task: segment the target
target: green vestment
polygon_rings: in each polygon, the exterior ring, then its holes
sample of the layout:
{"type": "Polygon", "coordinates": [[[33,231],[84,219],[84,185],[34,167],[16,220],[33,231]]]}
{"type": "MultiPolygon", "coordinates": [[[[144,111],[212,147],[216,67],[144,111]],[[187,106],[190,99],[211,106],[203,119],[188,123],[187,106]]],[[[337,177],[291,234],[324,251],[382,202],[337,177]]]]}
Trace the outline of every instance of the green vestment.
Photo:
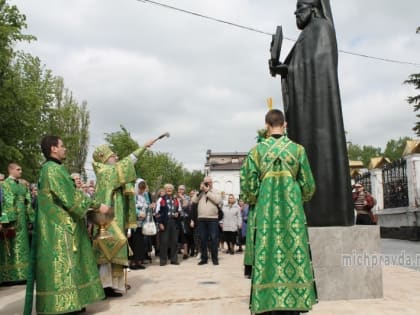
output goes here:
{"type": "Polygon", "coordinates": [[[241,197],[245,203],[249,206],[248,210],[248,214],[246,234],[246,243],[244,257],[244,266],[252,266],[254,258],[254,247],[250,244],[254,244],[255,228],[255,213],[254,209],[255,205],[255,197],[250,201],[251,195],[248,190],[247,180],[248,176],[247,172],[250,171],[247,167],[251,161],[247,161],[252,158],[252,152],[256,150],[255,146],[248,154],[241,168],[240,173],[241,193],[241,197]]]}
{"type": "Polygon", "coordinates": [[[91,244],[87,232],[85,217],[87,210],[91,205],[92,201],[76,188],[69,174],[64,166],[53,161],[47,161],[41,168],[39,181],[38,206],[35,223],[35,233],[34,237],[35,243],[32,248],[35,250],[36,309],[38,314],[57,314],[76,311],[91,303],[104,299],[104,294],[91,244]]]}
{"type": "Polygon", "coordinates": [[[30,221],[31,210],[30,203],[30,197],[27,189],[25,185],[17,182],[13,178],[9,177],[5,181],[3,185],[3,209],[0,221],[5,227],[13,227],[15,230],[15,236],[9,238],[6,229],[0,232],[0,282],[22,281],[27,279],[27,275],[29,264],[29,255],[30,251],[29,247],[28,224],[30,221]]]}
{"type": "MultiPolygon", "coordinates": [[[[93,166],[96,177],[96,186],[95,199],[99,202],[108,205],[114,209],[114,218],[108,228],[108,231],[112,234],[112,238],[102,239],[97,239],[93,242],[98,264],[112,263],[114,265],[121,265],[118,269],[113,268],[113,274],[119,277],[122,271],[121,266],[128,266],[128,244],[126,236],[126,229],[137,227],[135,202],[134,197],[134,183],[137,177],[132,158],[129,156],[119,161],[115,164],[106,164],[94,161],[93,166]]],[[[133,152],[134,156],[139,157],[144,151],[144,147],[133,152]]]]}
{"type": "MultiPolygon", "coordinates": [[[[241,173],[241,193],[244,198],[251,206],[255,205],[249,229],[254,230],[255,239],[247,244],[250,248],[245,260],[252,260],[252,279],[250,308],[252,313],[259,313],[277,310],[289,310],[306,311],[311,309],[313,304],[317,303],[317,298],[310,253],[306,219],[303,206],[303,202],[311,198],[315,190],[315,184],[307,157],[303,147],[293,142],[285,136],[278,139],[271,137],[264,140],[251,150],[243,166],[241,173]]],[[[250,223],[250,215],[247,222],[250,223]]]]}

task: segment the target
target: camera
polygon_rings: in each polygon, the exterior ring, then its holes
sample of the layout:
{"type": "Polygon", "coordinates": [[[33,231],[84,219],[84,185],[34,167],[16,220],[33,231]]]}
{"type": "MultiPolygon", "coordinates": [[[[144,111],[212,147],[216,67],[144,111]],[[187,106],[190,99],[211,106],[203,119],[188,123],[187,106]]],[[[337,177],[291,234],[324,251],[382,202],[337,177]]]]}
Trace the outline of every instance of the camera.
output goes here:
{"type": "Polygon", "coordinates": [[[209,187],[209,183],[205,182],[204,185],[205,187],[209,187]]]}

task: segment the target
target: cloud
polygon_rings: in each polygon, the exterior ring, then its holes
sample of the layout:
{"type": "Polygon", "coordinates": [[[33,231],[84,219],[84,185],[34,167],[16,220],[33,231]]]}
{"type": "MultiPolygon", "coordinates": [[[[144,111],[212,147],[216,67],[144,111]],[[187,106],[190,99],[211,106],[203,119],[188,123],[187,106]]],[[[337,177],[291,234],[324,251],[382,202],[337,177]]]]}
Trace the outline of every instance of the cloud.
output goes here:
{"type": "MultiPolygon", "coordinates": [[[[28,33],[38,36],[38,41],[21,47],[40,58],[53,73],[64,77],[65,83],[77,99],[87,101],[91,116],[91,147],[104,142],[104,133],[118,131],[123,124],[140,144],[168,130],[172,136],[155,144],[154,150],[169,153],[189,169],[203,169],[206,151],[247,151],[255,144],[256,130],[262,127],[266,108],[266,98],[273,97],[275,106],[282,108],[280,80],[269,75],[267,63],[271,36],[249,31],[134,0],[77,0],[73,1],[55,0],[32,1],[12,0],[27,17],[28,33]]],[[[412,73],[419,72],[419,67],[385,62],[339,53],[339,74],[345,126],[348,139],[357,144],[383,146],[389,140],[404,136],[413,136],[411,129],[415,121],[415,115],[406,100],[407,96],[419,92],[401,83],[412,73]]],[[[332,5],[339,48],[345,50],[392,59],[405,60],[419,63],[420,35],[415,33],[420,5],[417,0],[406,0],[403,4],[389,0],[353,1],[333,1],[332,5]]],[[[273,33],[277,25],[282,25],[286,38],[298,38],[298,32],[293,14],[296,6],[295,1],[183,0],[161,2],[273,33]]],[[[293,45],[293,41],[284,39],[281,58],[285,57],[293,45]]]]}

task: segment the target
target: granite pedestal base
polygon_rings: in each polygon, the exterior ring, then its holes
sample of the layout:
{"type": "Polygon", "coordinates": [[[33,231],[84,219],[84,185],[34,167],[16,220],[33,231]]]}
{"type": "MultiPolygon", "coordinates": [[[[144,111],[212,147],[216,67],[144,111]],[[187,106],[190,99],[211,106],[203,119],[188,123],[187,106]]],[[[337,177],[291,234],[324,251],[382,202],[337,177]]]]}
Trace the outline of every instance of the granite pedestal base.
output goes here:
{"type": "Polygon", "coordinates": [[[380,245],[380,233],[379,226],[375,226],[355,225],[350,227],[309,227],[309,235],[312,255],[312,259],[317,287],[319,300],[335,300],[366,299],[383,298],[382,267],[380,245]]]}

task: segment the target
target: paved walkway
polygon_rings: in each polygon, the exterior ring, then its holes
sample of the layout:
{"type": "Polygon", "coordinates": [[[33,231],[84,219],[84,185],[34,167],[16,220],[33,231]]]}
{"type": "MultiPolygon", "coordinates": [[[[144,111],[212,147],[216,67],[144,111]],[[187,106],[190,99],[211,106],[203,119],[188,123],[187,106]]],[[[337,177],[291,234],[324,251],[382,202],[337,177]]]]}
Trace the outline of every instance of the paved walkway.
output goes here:
{"type": "MultiPolygon", "coordinates": [[[[242,263],[243,255],[239,254],[232,255],[220,254],[220,266],[206,265],[198,266],[196,257],[181,262],[180,266],[170,265],[161,267],[156,260],[144,270],[132,271],[128,273],[128,281],[132,287],[124,297],[110,299],[88,306],[86,314],[112,314],[173,315],[177,314],[200,315],[226,315],[249,314],[248,306],[250,285],[249,280],[243,277],[242,263]]],[[[397,266],[388,266],[383,268],[384,292],[384,298],[371,300],[331,301],[320,301],[308,315],[351,315],[355,314],[366,315],[396,315],[409,315],[420,314],[420,272],[397,266]]],[[[0,287],[0,313],[5,315],[22,314],[24,299],[24,286],[14,286],[12,287],[0,287]]]]}

